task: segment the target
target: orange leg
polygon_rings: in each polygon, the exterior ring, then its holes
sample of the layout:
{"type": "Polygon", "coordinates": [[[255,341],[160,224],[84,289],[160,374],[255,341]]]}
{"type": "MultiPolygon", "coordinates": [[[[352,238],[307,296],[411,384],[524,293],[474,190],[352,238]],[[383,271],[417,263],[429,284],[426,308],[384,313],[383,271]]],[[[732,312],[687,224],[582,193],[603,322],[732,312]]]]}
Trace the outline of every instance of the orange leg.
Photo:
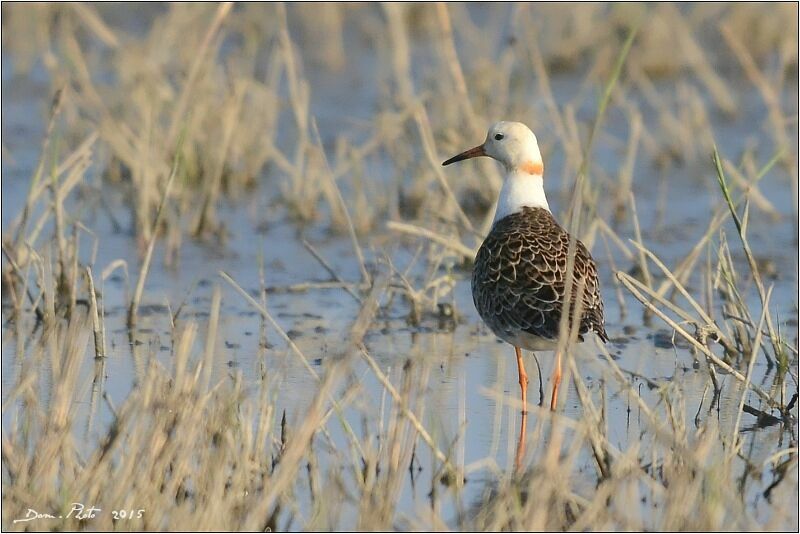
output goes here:
{"type": "Polygon", "coordinates": [[[521,426],[518,440],[516,453],[515,458],[515,470],[519,471],[521,467],[522,459],[525,453],[526,447],[526,434],[527,412],[523,410],[521,417],[521,426]]]}
{"type": "Polygon", "coordinates": [[[515,346],[515,350],[517,359],[519,379],[520,389],[521,387],[522,403],[523,407],[522,411],[523,415],[527,413],[527,394],[528,376],[525,370],[521,349],[515,346]]]}
{"type": "Polygon", "coordinates": [[[560,351],[556,351],[556,363],[552,379],[553,387],[551,399],[551,403],[550,407],[551,411],[555,411],[557,403],[558,397],[558,391],[561,379],[562,374],[561,367],[561,355],[560,351]]]}

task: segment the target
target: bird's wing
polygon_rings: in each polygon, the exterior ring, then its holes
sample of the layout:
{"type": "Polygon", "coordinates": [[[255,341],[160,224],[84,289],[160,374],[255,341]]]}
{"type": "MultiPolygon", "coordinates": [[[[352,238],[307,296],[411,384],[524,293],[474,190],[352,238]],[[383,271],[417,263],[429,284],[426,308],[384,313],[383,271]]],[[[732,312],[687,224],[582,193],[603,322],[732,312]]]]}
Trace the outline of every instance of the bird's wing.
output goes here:
{"type": "MultiPolygon", "coordinates": [[[[564,300],[569,237],[566,231],[559,226],[548,210],[540,208],[525,208],[520,212],[510,215],[497,222],[479,250],[473,274],[473,295],[476,307],[489,325],[504,325],[509,331],[521,330],[543,338],[557,339],[564,300]]],[[[575,302],[579,289],[583,286],[582,309],[579,333],[584,334],[592,329],[605,341],[607,337],[604,328],[603,305],[600,293],[596,266],[589,252],[581,242],[577,240],[575,253],[572,309],[574,314],[575,302]]]]}

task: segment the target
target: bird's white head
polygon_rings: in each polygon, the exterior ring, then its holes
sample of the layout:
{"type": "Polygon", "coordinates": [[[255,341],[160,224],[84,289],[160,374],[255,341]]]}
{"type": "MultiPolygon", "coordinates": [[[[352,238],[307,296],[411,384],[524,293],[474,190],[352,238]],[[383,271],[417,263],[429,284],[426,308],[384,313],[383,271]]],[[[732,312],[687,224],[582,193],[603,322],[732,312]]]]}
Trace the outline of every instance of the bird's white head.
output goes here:
{"type": "Polygon", "coordinates": [[[443,162],[444,166],[463,160],[481,156],[488,156],[503,164],[506,170],[506,178],[499,196],[495,218],[495,222],[526,207],[540,207],[550,210],[543,189],[543,163],[536,136],[526,125],[518,122],[501,121],[492,125],[483,144],[463,152],[443,162]]]}

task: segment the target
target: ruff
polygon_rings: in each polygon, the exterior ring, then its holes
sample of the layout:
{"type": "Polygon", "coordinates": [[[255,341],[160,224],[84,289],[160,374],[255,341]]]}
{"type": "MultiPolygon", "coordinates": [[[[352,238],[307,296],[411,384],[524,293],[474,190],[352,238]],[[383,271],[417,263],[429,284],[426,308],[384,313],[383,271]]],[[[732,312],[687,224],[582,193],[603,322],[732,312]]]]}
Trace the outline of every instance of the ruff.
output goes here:
{"type": "MultiPolygon", "coordinates": [[[[581,309],[578,321],[579,340],[592,331],[604,341],[608,340],[604,326],[603,305],[595,262],[584,245],[576,239],[572,288],[570,298],[565,294],[570,236],[556,221],[550,211],[543,188],[543,164],[535,135],[526,125],[516,122],[498,122],[490,128],[484,143],[445,161],[444,165],[479,156],[489,156],[504,165],[506,174],[499,198],[492,228],[479,250],[475,261],[472,279],[472,293],[475,306],[482,319],[497,336],[515,347],[524,413],[527,402],[527,378],[520,349],[535,351],[554,350],[558,342],[559,326],[566,301],[570,302],[569,321],[571,328],[576,320],[576,309],[581,309]]],[[[561,376],[561,354],[556,354],[551,409],[556,407],[561,376]]]]}

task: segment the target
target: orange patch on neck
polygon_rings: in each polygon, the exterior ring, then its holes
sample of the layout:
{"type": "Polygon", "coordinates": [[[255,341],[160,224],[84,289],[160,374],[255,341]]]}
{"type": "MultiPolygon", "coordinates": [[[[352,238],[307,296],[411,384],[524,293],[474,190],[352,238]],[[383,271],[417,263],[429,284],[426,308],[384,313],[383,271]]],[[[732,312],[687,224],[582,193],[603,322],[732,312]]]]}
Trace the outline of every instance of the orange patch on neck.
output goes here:
{"type": "Polygon", "coordinates": [[[541,162],[527,161],[520,166],[520,168],[522,171],[532,175],[539,175],[539,176],[543,175],[543,165],[541,162]]]}

